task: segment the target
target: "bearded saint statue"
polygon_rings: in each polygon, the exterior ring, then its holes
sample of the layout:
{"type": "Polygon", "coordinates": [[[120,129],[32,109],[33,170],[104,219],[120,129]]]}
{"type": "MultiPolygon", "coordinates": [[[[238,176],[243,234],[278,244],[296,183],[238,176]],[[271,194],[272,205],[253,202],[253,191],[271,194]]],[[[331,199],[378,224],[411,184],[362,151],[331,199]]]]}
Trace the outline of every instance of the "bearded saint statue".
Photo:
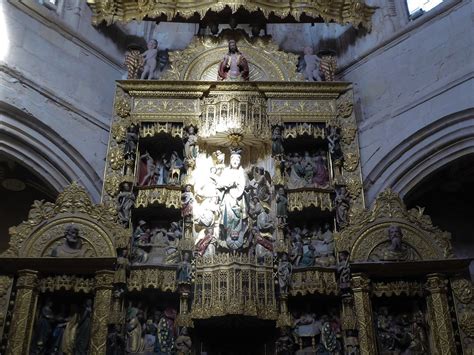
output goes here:
{"type": "Polygon", "coordinates": [[[249,81],[249,66],[247,61],[243,54],[238,50],[237,45],[235,40],[228,40],[228,46],[229,50],[222,60],[219,66],[218,73],[218,80],[225,81],[223,80],[238,81],[249,81]]]}

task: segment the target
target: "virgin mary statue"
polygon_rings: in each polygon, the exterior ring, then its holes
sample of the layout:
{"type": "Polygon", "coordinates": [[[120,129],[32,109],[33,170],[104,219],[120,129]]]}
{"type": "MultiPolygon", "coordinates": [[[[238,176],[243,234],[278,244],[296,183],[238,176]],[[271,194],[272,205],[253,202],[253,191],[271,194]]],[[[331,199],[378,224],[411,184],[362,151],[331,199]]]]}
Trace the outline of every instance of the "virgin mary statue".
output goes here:
{"type": "Polygon", "coordinates": [[[244,235],[247,229],[248,208],[247,203],[244,197],[244,191],[246,184],[246,175],[241,165],[241,149],[231,149],[230,162],[230,166],[225,168],[222,173],[221,177],[217,183],[222,196],[220,206],[221,211],[220,218],[220,229],[221,237],[230,249],[238,249],[243,245],[244,239],[244,235]]]}

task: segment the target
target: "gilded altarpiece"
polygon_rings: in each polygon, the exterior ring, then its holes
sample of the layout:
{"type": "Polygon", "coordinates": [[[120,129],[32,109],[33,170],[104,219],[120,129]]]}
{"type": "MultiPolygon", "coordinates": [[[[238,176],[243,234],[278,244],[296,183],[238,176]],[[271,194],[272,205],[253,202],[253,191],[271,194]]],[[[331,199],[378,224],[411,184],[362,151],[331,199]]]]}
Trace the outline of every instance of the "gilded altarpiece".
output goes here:
{"type": "Polygon", "coordinates": [[[464,277],[469,260],[453,258],[449,234],[434,227],[422,209],[407,210],[400,198],[389,189],[379,195],[371,209],[366,209],[362,184],[359,149],[352,84],[343,82],[304,82],[295,69],[296,55],[279,51],[269,38],[254,38],[228,31],[217,37],[196,37],[187,49],[170,54],[171,64],[160,80],[126,80],[117,82],[101,205],[94,205],[81,187],[74,183],[60,195],[55,203],[35,202],[27,221],[11,229],[10,248],[1,255],[0,296],[0,329],[6,354],[84,353],[95,354],[210,354],[227,352],[266,354],[441,354],[472,353],[472,284],[464,277]],[[239,50],[246,55],[245,81],[225,72],[229,39],[236,39],[239,50]]]}

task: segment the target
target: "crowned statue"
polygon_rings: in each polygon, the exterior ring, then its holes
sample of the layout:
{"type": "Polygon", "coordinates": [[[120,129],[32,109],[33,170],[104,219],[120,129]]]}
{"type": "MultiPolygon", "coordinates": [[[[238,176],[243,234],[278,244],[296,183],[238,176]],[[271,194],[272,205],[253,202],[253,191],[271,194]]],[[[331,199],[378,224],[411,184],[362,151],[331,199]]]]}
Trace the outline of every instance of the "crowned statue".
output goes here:
{"type": "Polygon", "coordinates": [[[225,81],[223,80],[236,81],[249,81],[249,66],[247,60],[241,52],[239,51],[235,40],[228,40],[228,53],[224,57],[220,63],[218,70],[218,80],[225,81]]]}
{"type": "Polygon", "coordinates": [[[243,245],[244,239],[244,235],[247,229],[248,209],[247,202],[244,197],[244,193],[246,184],[246,175],[241,163],[241,148],[231,149],[230,162],[230,166],[225,168],[222,173],[220,180],[218,181],[217,188],[221,192],[220,215],[220,231],[221,237],[230,249],[238,249],[243,245]]]}

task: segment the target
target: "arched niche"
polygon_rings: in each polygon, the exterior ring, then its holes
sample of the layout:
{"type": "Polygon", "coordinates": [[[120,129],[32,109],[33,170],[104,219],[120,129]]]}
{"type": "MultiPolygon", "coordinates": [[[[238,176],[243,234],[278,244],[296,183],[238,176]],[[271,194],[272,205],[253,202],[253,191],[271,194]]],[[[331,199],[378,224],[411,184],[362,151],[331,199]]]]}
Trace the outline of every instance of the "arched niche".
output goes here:
{"type": "Polygon", "coordinates": [[[250,37],[242,31],[223,31],[218,37],[210,36],[195,36],[189,46],[185,50],[170,52],[170,67],[163,75],[161,79],[166,80],[209,81],[217,81],[217,71],[219,64],[228,50],[228,40],[232,39],[236,40],[239,51],[245,56],[249,63],[250,73],[249,81],[302,81],[302,75],[296,72],[297,60],[297,55],[280,51],[277,45],[273,43],[270,37],[250,37]]]}
{"type": "Polygon", "coordinates": [[[78,237],[81,245],[76,252],[69,254],[54,255],[61,258],[89,257],[94,258],[105,258],[116,257],[116,248],[126,247],[128,242],[128,231],[117,223],[114,210],[102,205],[94,205],[84,188],[80,187],[77,183],[73,183],[60,194],[55,203],[40,201],[35,201],[29,214],[28,219],[19,225],[9,229],[11,237],[8,249],[0,257],[34,258],[51,257],[54,249],[64,244],[67,228],[75,228],[78,232],[78,237]]]}
{"type": "Polygon", "coordinates": [[[391,190],[386,190],[378,196],[371,210],[359,210],[351,216],[349,225],[335,236],[338,252],[345,251],[349,253],[352,261],[366,262],[371,261],[420,261],[445,259],[453,256],[450,240],[450,234],[442,231],[433,225],[429,216],[424,215],[421,208],[408,210],[399,196],[391,190]],[[401,251],[399,259],[391,253],[390,248],[389,228],[397,227],[401,233],[401,251]]]}

